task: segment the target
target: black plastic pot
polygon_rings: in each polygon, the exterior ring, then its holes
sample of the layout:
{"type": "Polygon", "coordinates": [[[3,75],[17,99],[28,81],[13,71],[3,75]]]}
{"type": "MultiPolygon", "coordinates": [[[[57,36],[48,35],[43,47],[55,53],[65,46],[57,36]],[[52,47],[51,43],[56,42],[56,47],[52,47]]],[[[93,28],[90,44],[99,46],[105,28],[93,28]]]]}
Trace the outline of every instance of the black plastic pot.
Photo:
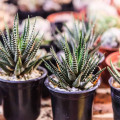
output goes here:
{"type": "Polygon", "coordinates": [[[47,74],[47,72],[45,68],[39,67],[38,69],[43,71],[44,72],[42,76],[38,78],[26,81],[11,81],[0,79],[0,86],[2,91],[3,97],[3,108],[4,116],[6,119],[7,120],[36,120],[40,113],[41,99],[41,93],[42,85],[47,74]]]}
{"type": "Polygon", "coordinates": [[[52,106],[53,116],[53,120],[92,120],[92,105],[95,92],[96,88],[100,85],[100,79],[97,84],[97,85],[89,90],[81,91],[77,92],[73,92],[61,91],[55,89],[50,86],[49,83],[48,79],[46,79],[45,82],[46,87],[48,88],[51,94],[52,106]]]}
{"type": "Polygon", "coordinates": [[[2,103],[2,96],[1,87],[0,90],[0,106],[2,103]]]}
{"type": "Polygon", "coordinates": [[[112,84],[113,84],[113,80],[114,81],[112,77],[109,79],[109,84],[111,88],[111,92],[112,104],[114,116],[114,120],[120,120],[120,89],[114,88],[112,84]]]}

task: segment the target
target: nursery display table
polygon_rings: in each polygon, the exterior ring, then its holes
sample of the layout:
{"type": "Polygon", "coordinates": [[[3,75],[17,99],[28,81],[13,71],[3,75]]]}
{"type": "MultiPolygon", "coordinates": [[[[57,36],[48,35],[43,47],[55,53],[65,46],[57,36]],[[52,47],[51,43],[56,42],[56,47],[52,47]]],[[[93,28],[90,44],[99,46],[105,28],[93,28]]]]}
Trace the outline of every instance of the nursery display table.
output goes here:
{"type": "MultiPolygon", "coordinates": [[[[112,106],[111,104],[110,89],[111,88],[99,88],[96,92],[94,103],[93,110],[93,120],[113,120],[112,106]]],[[[41,113],[38,119],[36,120],[52,120],[52,116],[51,103],[51,102],[49,98],[47,99],[43,99],[42,102],[42,106],[41,113]]],[[[0,120],[5,120],[2,114],[3,113],[2,110],[2,106],[0,106],[0,120]]]]}

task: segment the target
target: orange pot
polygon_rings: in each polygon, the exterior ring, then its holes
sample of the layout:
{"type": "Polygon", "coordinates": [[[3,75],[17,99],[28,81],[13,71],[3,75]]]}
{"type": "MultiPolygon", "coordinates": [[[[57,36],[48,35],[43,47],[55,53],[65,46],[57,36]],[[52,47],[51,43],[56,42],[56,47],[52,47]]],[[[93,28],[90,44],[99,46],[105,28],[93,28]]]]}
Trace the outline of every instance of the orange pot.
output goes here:
{"type": "Polygon", "coordinates": [[[59,30],[60,31],[62,32],[63,23],[69,20],[68,15],[72,15],[71,16],[73,15],[75,19],[83,20],[82,19],[83,17],[86,22],[86,10],[82,10],[81,12],[77,12],[69,11],[59,12],[51,14],[47,17],[47,19],[51,24],[51,30],[52,34],[57,33],[56,28],[56,26],[59,30]],[[66,16],[65,19],[62,19],[63,15],[66,16]]]}
{"type": "Polygon", "coordinates": [[[51,14],[47,17],[47,21],[48,20],[52,23],[56,22],[56,18],[62,15],[72,15],[77,19],[82,20],[83,17],[86,21],[86,10],[84,9],[82,10],[80,11],[82,12],[75,12],[71,11],[59,12],[51,14]]]}
{"type": "Polygon", "coordinates": [[[118,48],[112,48],[102,47],[102,45],[99,49],[100,52],[104,53],[106,57],[110,54],[114,52],[118,51],[118,48]]]}
{"type": "MultiPolygon", "coordinates": [[[[119,52],[115,52],[111,54],[106,58],[106,60],[105,61],[108,67],[109,66],[110,68],[111,64],[110,66],[110,61],[111,59],[112,63],[114,63],[118,61],[120,56],[120,53],[119,52]]],[[[116,68],[120,73],[120,68],[116,67],[116,68]]]]}
{"type": "MultiPolygon", "coordinates": [[[[118,51],[119,48],[112,48],[104,47],[100,46],[99,51],[103,53],[104,55],[105,53],[105,58],[112,53],[118,51]]],[[[102,77],[103,84],[104,83],[108,86],[109,86],[108,81],[110,77],[110,75],[107,69],[102,73],[101,77],[102,77]]],[[[102,68],[103,68],[107,66],[106,59],[105,59],[101,65],[102,65],[102,67],[100,66],[102,68]]],[[[100,42],[101,38],[102,37],[99,37],[95,44],[99,44],[97,43],[100,42]]]]}
{"type": "MultiPolygon", "coordinates": [[[[119,58],[118,58],[120,54],[119,52],[113,52],[115,53],[110,53],[112,54],[108,55],[105,61],[106,66],[110,66],[108,67],[112,66],[110,64],[110,58],[113,63],[118,61],[119,58]]],[[[111,75],[110,74],[108,70],[107,69],[103,72],[105,72],[104,79],[105,77],[104,81],[108,80],[106,81],[108,81],[111,75]]],[[[120,70],[120,68],[118,68],[116,67],[119,72],[120,70]]]]}

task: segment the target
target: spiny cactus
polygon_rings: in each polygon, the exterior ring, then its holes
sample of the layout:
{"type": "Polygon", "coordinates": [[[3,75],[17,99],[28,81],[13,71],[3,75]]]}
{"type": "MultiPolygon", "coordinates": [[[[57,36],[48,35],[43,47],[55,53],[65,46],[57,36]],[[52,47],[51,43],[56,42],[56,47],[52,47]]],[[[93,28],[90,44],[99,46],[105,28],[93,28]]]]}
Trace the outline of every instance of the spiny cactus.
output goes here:
{"type": "Polygon", "coordinates": [[[64,37],[65,41],[60,40],[62,48],[65,55],[65,60],[61,55],[62,61],[62,62],[58,59],[56,54],[53,48],[51,48],[51,52],[53,57],[56,62],[57,67],[50,62],[50,64],[49,64],[45,61],[44,61],[47,68],[57,77],[58,81],[50,77],[48,77],[50,81],[54,85],[64,89],[70,90],[70,88],[74,87],[80,89],[86,89],[85,86],[90,82],[92,83],[96,81],[97,78],[100,74],[105,68],[99,71],[95,74],[93,74],[93,73],[95,69],[98,65],[101,58],[97,59],[99,58],[94,54],[91,56],[88,55],[88,51],[85,40],[85,37],[79,41],[78,46],[74,47],[75,48],[71,50],[74,52],[71,52],[67,41],[64,37]]]}
{"type": "Polygon", "coordinates": [[[43,60],[40,58],[35,58],[36,53],[40,46],[42,37],[38,40],[36,37],[38,33],[36,34],[34,34],[35,22],[31,33],[29,33],[30,29],[29,16],[28,18],[28,22],[27,20],[24,27],[24,31],[20,36],[19,33],[19,20],[18,15],[16,15],[14,21],[14,23],[13,28],[11,33],[10,33],[8,28],[6,25],[6,37],[1,31],[1,33],[3,40],[3,44],[0,40],[0,68],[1,66],[2,70],[6,72],[6,74],[11,75],[15,75],[16,77],[23,76],[26,74],[30,73],[33,69],[36,69],[41,62],[43,60]]]}
{"type": "MultiPolygon", "coordinates": [[[[87,26],[84,21],[83,19],[82,22],[82,27],[81,29],[81,24],[80,26],[81,22],[77,20],[72,22],[73,26],[73,27],[72,29],[68,28],[68,27],[65,23],[64,26],[66,28],[69,39],[68,37],[69,40],[68,40],[70,44],[70,45],[73,49],[77,46],[78,46],[81,39],[85,39],[86,45],[87,46],[89,55],[95,53],[98,49],[101,44],[101,42],[100,42],[95,45],[95,44],[97,41],[97,39],[99,35],[96,33],[95,34],[95,30],[94,27],[95,29],[95,24],[90,25],[90,23],[89,21],[87,26]]],[[[64,38],[63,35],[59,32],[58,28],[57,30],[60,34],[61,36],[61,38],[64,42],[64,38]]],[[[59,40],[58,41],[59,43],[59,40]]]]}
{"type": "Polygon", "coordinates": [[[119,72],[115,67],[112,62],[113,61],[110,61],[111,67],[112,68],[108,67],[107,68],[108,70],[111,75],[114,79],[114,80],[120,84],[120,73],[119,72]],[[111,71],[111,69],[112,69],[112,70],[111,71]]]}

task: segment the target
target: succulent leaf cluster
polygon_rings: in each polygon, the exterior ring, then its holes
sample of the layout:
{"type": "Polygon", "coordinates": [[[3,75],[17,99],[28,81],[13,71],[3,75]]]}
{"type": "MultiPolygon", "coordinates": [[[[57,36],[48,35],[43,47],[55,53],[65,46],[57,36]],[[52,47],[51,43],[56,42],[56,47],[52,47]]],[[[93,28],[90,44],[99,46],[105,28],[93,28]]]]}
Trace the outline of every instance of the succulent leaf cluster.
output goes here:
{"type": "MultiPolygon", "coordinates": [[[[75,39],[79,39],[79,42],[77,46],[72,47],[72,50],[70,50],[70,47],[67,41],[66,37],[62,37],[62,40],[60,40],[63,52],[64,52],[65,56],[65,58],[64,59],[61,55],[62,61],[59,60],[53,48],[51,48],[51,52],[52,56],[56,62],[56,65],[54,65],[51,61],[49,65],[46,61],[44,61],[47,68],[56,76],[58,80],[53,79],[52,77],[48,77],[50,81],[53,85],[57,86],[60,88],[62,88],[68,90],[73,87],[84,90],[86,85],[90,82],[93,83],[95,82],[97,78],[100,74],[105,68],[99,71],[95,74],[93,74],[94,70],[95,70],[99,63],[102,58],[103,57],[99,58],[95,53],[90,56],[89,54],[89,50],[87,47],[86,38],[87,40],[87,35],[85,35],[85,30],[83,27],[82,32],[78,33],[79,34],[75,37],[79,36],[79,37],[75,39]]],[[[93,36],[91,36],[92,38],[90,39],[94,39],[93,36]]]]}
{"type": "Polygon", "coordinates": [[[35,24],[35,22],[31,33],[29,32],[30,30],[30,26],[29,17],[25,24],[24,29],[24,31],[20,36],[19,31],[19,20],[18,15],[16,15],[14,21],[14,23],[13,28],[11,34],[10,32],[6,24],[6,35],[1,32],[1,33],[3,40],[3,44],[0,40],[0,66],[5,73],[9,75],[15,75],[16,77],[23,76],[26,74],[30,73],[32,70],[36,69],[41,62],[42,60],[42,58],[35,58],[37,51],[40,47],[41,42],[42,38],[42,37],[38,40],[36,37],[38,33],[34,33],[35,24]]]}
{"type": "MultiPolygon", "coordinates": [[[[85,39],[86,45],[88,49],[88,53],[91,54],[96,53],[94,52],[98,51],[99,48],[101,44],[102,43],[97,41],[99,36],[99,34],[95,33],[95,24],[90,25],[92,24],[89,22],[86,23],[83,19],[82,21],[82,25],[81,27],[81,22],[77,20],[75,21],[73,21],[73,27],[71,30],[65,23],[64,26],[66,28],[68,36],[68,39],[70,47],[72,47],[74,49],[76,47],[78,47],[80,41],[83,37],[85,39]],[[96,43],[98,44],[95,44],[96,43]]],[[[61,39],[64,38],[62,34],[60,33],[58,29],[57,30],[60,34],[61,35],[61,39]]],[[[61,47],[61,44],[59,43],[60,44],[61,47]]],[[[59,42],[59,39],[58,41],[59,42]]]]}
{"type": "Polygon", "coordinates": [[[114,80],[120,84],[120,73],[119,72],[115,67],[112,62],[113,61],[110,61],[111,67],[112,68],[108,67],[107,68],[108,70],[111,75],[114,79],[114,80]]]}

